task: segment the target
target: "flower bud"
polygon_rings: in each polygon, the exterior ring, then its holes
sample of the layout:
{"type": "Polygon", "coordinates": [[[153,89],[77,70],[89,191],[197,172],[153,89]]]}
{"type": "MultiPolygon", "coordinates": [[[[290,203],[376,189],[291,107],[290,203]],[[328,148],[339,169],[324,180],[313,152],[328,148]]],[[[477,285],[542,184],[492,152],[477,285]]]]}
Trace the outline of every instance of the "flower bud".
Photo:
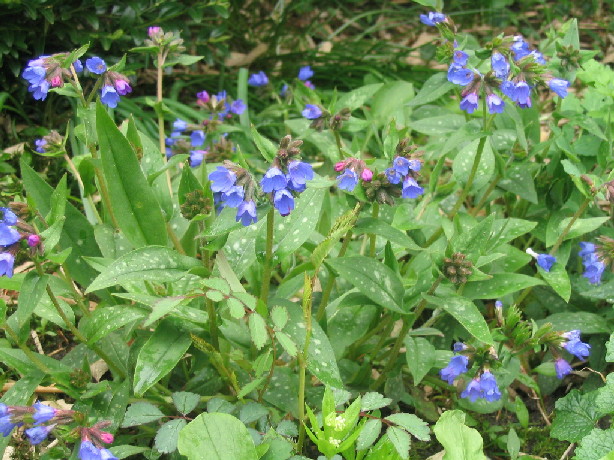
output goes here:
{"type": "Polygon", "coordinates": [[[334,169],[337,172],[341,172],[344,168],[345,170],[346,163],[343,161],[342,161],[335,164],[334,169]]]}
{"type": "Polygon", "coordinates": [[[361,176],[362,180],[366,182],[370,182],[371,181],[373,177],[373,173],[370,169],[366,168],[362,170],[361,176]]]}
{"type": "Polygon", "coordinates": [[[39,245],[41,239],[39,235],[33,234],[28,236],[27,241],[29,247],[35,247],[39,245]]]}
{"type": "Polygon", "coordinates": [[[161,28],[157,26],[153,26],[148,28],[148,35],[150,38],[154,38],[153,37],[161,32],[161,28]]]}

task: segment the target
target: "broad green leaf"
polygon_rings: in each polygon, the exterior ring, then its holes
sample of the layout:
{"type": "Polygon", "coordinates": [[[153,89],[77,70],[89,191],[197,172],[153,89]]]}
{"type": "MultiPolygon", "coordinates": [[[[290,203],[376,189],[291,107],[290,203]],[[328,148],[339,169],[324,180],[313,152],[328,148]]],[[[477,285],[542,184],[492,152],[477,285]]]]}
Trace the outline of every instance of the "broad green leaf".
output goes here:
{"type": "Polygon", "coordinates": [[[429,302],[442,308],[451,315],[471,334],[480,341],[493,346],[494,344],[489,328],[482,314],[471,300],[457,295],[450,295],[445,298],[424,295],[424,298],[429,302]]]}
{"type": "Polygon", "coordinates": [[[277,153],[278,148],[272,141],[265,137],[260,134],[254,125],[252,125],[250,131],[254,142],[258,150],[267,162],[272,162],[275,157],[277,153]]]}
{"type": "Polygon", "coordinates": [[[127,445],[121,445],[109,447],[109,449],[117,458],[122,459],[127,458],[132,456],[150,451],[150,449],[146,447],[142,447],[127,445]]]}
{"type": "MultiPolygon", "coordinates": [[[[454,88],[454,84],[450,83],[447,79],[447,75],[442,72],[436,72],[425,82],[420,90],[416,95],[409,103],[408,105],[412,107],[426,104],[436,100],[454,88]]],[[[436,0],[414,0],[418,3],[434,8],[436,0]]]]}
{"type": "Polygon", "coordinates": [[[183,356],[191,344],[191,339],[189,334],[175,326],[173,322],[167,319],[162,321],[155,330],[153,334],[143,346],[140,351],[137,360],[134,373],[134,390],[135,394],[141,396],[152,386],[172,370],[183,356]]]}
{"type": "Polygon", "coordinates": [[[553,314],[544,319],[536,322],[540,325],[547,323],[552,323],[554,330],[567,331],[578,329],[583,333],[589,334],[602,333],[610,333],[611,331],[605,322],[603,316],[594,313],[578,311],[580,312],[562,312],[553,314]]]}
{"type": "Polygon", "coordinates": [[[249,320],[248,321],[251,338],[252,341],[258,350],[262,349],[266,342],[267,338],[267,333],[266,324],[264,320],[261,315],[256,312],[252,312],[249,316],[249,320]]]}
{"type": "Polygon", "coordinates": [[[414,385],[418,385],[435,364],[435,348],[429,341],[423,338],[417,338],[407,337],[404,342],[406,347],[406,357],[409,369],[414,379],[414,385]]]}
{"type": "Polygon", "coordinates": [[[177,419],[166,422],[159,428],[154,441],[155,448],[160,452],[168,454],[174,452],[177,448],[179,433],[187,424],[186,420],[182,419],[177,419]]]}
{"type": "Polygon", "coordinates": [[[26,275],[22,283],[18,299],[18,306],[15,314],[17,319],[19,330],[27,322],[32,314],[35,310],[45,292],[49,278],[48,275],[39,276],[36,271],[29,271],[26,275]]]}
{"type": "MultiPolygon", "coordinates": [[[[568,234],[564,237],[563,241],[574,239],[597,229],[610,219],[609,217],[594,217],[590,218],[579,219],[574,222],[568,234]]],[[[546,244],[548,247],[553,245],[564,230],[569,224],[572,218],[565,218],[556,226],[549,224],[546,233],[546,244]]]]}
{"type": "Polygon", "coordinates": [[[388,405],[392,402],[392,399],[385,397],[379,393],[375,392],[368,392],[362,397],[361,402],[361,411],[369,411],[382,408],[388,405]]]}
{"type": "Polygon", "coordinates": [[[387,433],[388,437],[394,446],[397,452],[403,460],[409,460],[410,436],[403,430],[394,426],[388,427],[387,433]]]}
{"type": "Polygon", "coordinates": [[[445,115],[439,115],[414,121],[410,124],[412,129],[423,134],[432,135],[439,135],[451,133],[459,129],[465,123],[465,119],[463,116],[454,114],[449,114],[445,115]]]}
{"type": "Polygon", "coordinates": [[[494,215],[492,214],[486,218],[466,230],[458,232],[452,239],[450,243],[454,252],[464,253],[470,261],[476,261],[479,255],[483,253],[488,242],[492,234],[492,228],[494,220],[494,215]]]}
{"type": "Polygon", "coordinates": [[[124,428],[153,422],[165,416],[157,407],[152,404],[145,402],[137,402],[130,405],[127,410],[121,426],[124,428]]]}
{"type": "Polygon", "coordinates": [[[200,415],[192,421],[180,432],[178,446],[179,452],[190,460],[199,460],[203,459],[214,460],[257,460],[258,456],[252,439],[245,425],[238,419],[228,414],[218,413],[206,413],[200,415]]]}
{"type": "Polygon", "coordinates": [[[465,414],[459,410],[451,410],[443,413],[437,422],[433,430],[437,439],[445,449],[445,453],[442,460],[486,460],[483,450],[483,440],[478,431],[465,425],[465,414]]]}
{"type": "Polygon", "coordinates": [[[344,108],[348,108],[352,111],[360,107],[380,89],[384,85],[381,83],[376,83],[362,86],[340,96],[335,105],[335,111],[338,111],[344,108]]]}
{"type": "Polygon", "coordinates": [[[399,426],[421,441],[430,441],[430,432],[428,424],[414,414],[400,413],[393,414],[385,418],[385,419],[399,426]]]}
{"type": "Polygon", "coordinates": [[[608,362],[614,362],[614,333],[610,334],[610,338],[606,344],[606,353],[605,360],[608,362]]]}
{"type": "Polygon", "coordinates": [[[497,273],[492,275],[492,278],[488,280],[471,282],[467,283],[463,291],[463,296],[469,299],[496,299],[532,286],[543,285],[544,281],[537,278],[515,273],[497,273]]]}
{"type": "Polygon", "coordinates": [[[557,400],[555,404],[555,417],[552,424],[551,431],[551,436],[557,439],[573,442],[577,442],[591,432],[600,416],[595,403],[597,392],[590,392],[582,395],[579,390],[573,390],[564,397],[557,400]]]}
{"type": "Polygon", "coordinates": [[[356,443],[356,450],[359,451],[364,450],[370,447],[376,441],[380,434],[382,426],[381,420],[377,419],[369,419],[365,424],[361,431],[356,443]]]}
{"type": "Polygon", "coordinates": [[[537,226],[537,222],[514,218],[508,218],[504,219],[496,219],[493,224],[492,229],[493,236],[490,241],[490,247],[495,248],[502,244],[510,241],[531,231],[537,226]]]}
{"type": "Polygon", "coordinates": [[[148,245],[167,245],[166,225],[159,203],[155,198],[152,190],[144,176],[136,155],[131,145],[117,127],[102,104],[98,101],[96,109],[96,123],[103,171],[113,208],[113,212],[121,229],[131,243],[137,248],[148,245]]]}
{"type": "Polygon", "coordinates": [[[189,392],[176,392],[172,394],[172,399],[175,406],[179,412],[185,415],[189,413],[195,409],[200,400],[200,396],[197,394],[189,392]]]}
{"type": "Polygon", "coordinates": [[[383,237],[383,238],[408,250],[421,250],[421,248],[404,232],[393,227],[387,223],[380,219],[369,217],[358,219],[353,230],[355,234],[375,234],[383,237]]]}
{"type": "Polygon", "coordinates": [[[513,193],[530,202],[531,203],[538,204],[538,199],[533,178],[530,170],[524,165],[511,165],[506,171],[506,177],[500,181],[497,186],[509,192],[513,193]]]}
{"type": "Polygon", "coordinates": [[[591,432],[580,441],[574,452],[575,456],[574,459],[589,460],[614,460],[614,428],[603,430],[599,428],[594,428],[591,432]]]}
{"type": "Polygon", "coordinates": [[[414,89],[411,83],[404,81],[392,81],[384,84],[374,95],[371,100],[371,113],[374,119],[378,121],[381,125],[386,124],[390,118],[396,118],[400,124],[403,118],[402,113],[405,107],[406,103],[410,101],[414,96],[414,89]]]}
{"type": "Polygon", "coordinates": [[[516,460],[520,451],[521,446],[521,442],[514,428],[510,428],[507,439],[507,448],[509,455],[510,453],[511,460],[516,460]]]}
{"type": "Polygon", "coordinates": [[[563,244],[556,255],[556,262],[548,272],[536,263],[536,267],[540,275],[565,302],[569,302],[571,294],[571,284],[569,276],[565,267],[569,258],[571,248],[571,244],[563,244]]]}
{"type": "Polygon", "coordinates": [[[117,330],[134,321],[140,320],[146,316],[146,311],[138,308],[125,305],[120,306],[100,307],[93,312],[91,316],[83,318],[79,324],[79,328],[87,340],[87,344],[93,344],[114,331],[117,330]]]}
{"type": "Polygon", "coordinates": [[[334,270],[338,272],[341,277],[355,286],[358,290],[377,304],[396,312],[401,313],[408,313],[403,305],[404,288],[398,274],[393,271],[387,266],[375,259],[363,256],[351,256],[329,260],[328,262],[334,270]]]}
{"type": "Polygon", "coordinates": [[[153,281],[158,282],[175,281],[186,275],[187,271],[194,267],[201,266],[201,262],[196,259],[187,256],[183,256],[171,249],[159,246],[149,246],[134,250],[111,263],[92,283],[87,289],[87,293],[119,284],[140,281],[153,281]]]}
{"type": "Polygon", "coordinates": [[[328,325],[327,333],[336,356],[339,360],[342,358],[346,349],[352,344],[365,335],[368,331],[377,313],[377,307],[371,304],[371,300],[356,292],[357,296],[345,296],[343,300],[350,300],[358,298],[357,303],[352,305],[337,305],[338,308],[329,320],[328,325]]]}
{"type": "Polygon", "coordinates": [[[232,232],[229,236],[226,244],[224,250],[229,265],[239,279],[245,273],[256,260],[256,242],[257,236],[267,220],[265,219],[256,223],[232,232]]]}
{"type": "MultiPolygon", "coordinates": [[[[480,140],[474,140],[463,148],[455,157],[452,168],[453,174],[457,181],[466,184],[475,159],[480,140]]],[[[478,190],[488,184],[495,172],[495,157],[490,142],[486,139],[482,154],[472,187],[473,190],[478,190]]]]}

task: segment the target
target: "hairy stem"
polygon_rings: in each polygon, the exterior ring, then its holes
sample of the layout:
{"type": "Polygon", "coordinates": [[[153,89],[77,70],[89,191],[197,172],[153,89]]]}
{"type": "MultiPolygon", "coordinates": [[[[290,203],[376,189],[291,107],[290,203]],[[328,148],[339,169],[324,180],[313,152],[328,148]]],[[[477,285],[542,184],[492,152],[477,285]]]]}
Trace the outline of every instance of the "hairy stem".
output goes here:
{"type": "Polygon", "coordinates": [[[267,215],[267,222],[266,247],[265,260],[262,281],[262,288],[260,298],[266,305],[267,303],[269,294],[272,266],[273,249],[274,231],[274,208],[271,208],[267,215]]]}

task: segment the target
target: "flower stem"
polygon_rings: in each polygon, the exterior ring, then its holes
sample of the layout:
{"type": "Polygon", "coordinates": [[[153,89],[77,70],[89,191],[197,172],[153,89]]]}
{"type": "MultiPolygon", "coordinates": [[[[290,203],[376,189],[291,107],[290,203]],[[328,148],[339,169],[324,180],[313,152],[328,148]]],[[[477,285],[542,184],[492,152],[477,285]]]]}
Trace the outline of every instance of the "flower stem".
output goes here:
{"type": "MultiPolygon", "coordinates": [[[[375,257],[376,236],[375,234],[371,234],[369,235],[370,239],[370,248],[369,253],[370,257],[375,257]]],[[[372,217],[377,219],[379,214],[379,203],[375,202],[373,205],[372,213],[372,217]]]]}
{"type": "Polygon", "coordinates": [[[264,269],[262,279],[262,288],[260,298],[266,305],[268,300],[272,266],[273,249],[274,231],[274,208],[271,208],[267,215],[267,223],[266,246],[264,269]]]}
{"type": "Polygon", "coordinates": [[[214,348],[219,352],[219,344],[217,320],[216,312],[214,304],[211,299],[206,299],[206,304],[208,316],[209,326],[209,330],[211,338],[211,343],[214,348]]]}
{"type": "MultiPolygon", "coordinates": [[[[166,154],[165,131],[164,113],[162,108],[163,98],[163,70],[165,61],[167,56],[167,52],[160,50],[157,57],[157,86],[156,84],[157,102],[158,129],[159,139],[159,148],[163,158],[163,160],[166,164],[167,159],[166,154]]],[[[171,200],[173,197],[173,192],[170,169],[166,169],[166,174],[167,184],[171,200]]]]}
{"type": "Polygon", "coordinates": [[[110,196],[108,190],[105,179],[100,167],[96,166],[99,160],[98,153],[94,144],[90,144],[89,147],[90,152],[94,161],[94,169],[96,177],[98,180],[99,189],[102,199],[104,205],[112,222],[114,229],[119,229],[119,225],[114,214],[111,204],[110,196]]]}
{"type": "Polygon", "coordinates": [[[306,372],[308,353],[312,331],[312,295],[315,278],[310,278],[306,273],[303,291],[303,299],[302,303],[303,311],[303,317],[305,324],[305,340],[302,351],[300,351],[298,356],[299,370],[299,383],[298,402],[299,424],[299,435],[297,449],[299,453],[302,451],[306,433],[305,428],[305,400],[306,378],[306,372]]]}
{"type": "Polygon", "coordinates": [[[1,326],[8,334],[11,338],[24,353],[33,364],[40,370],[46,374],[51,374],[51,370],[38,358],[37,353],[35,353],[26,346],[20,342],[19,337],[11,327],[6,322],[1,326]]]}
{"type": "Polygon", "coordinates": [[[555,255],[565,238],[571,230],[572,226],[576,221],[584,212],[588,206],[593,200],[592,195],[584,201],[573,215],[565,229],[562,231],[549,253],[551,255],[555,255]]]}

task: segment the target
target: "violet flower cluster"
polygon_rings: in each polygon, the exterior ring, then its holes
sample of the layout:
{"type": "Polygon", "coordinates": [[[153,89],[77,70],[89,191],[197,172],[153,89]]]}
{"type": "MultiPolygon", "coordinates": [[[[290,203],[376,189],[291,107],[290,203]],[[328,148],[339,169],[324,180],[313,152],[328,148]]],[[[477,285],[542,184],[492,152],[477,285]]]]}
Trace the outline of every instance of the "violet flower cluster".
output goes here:
{"type": "Polygon", "coordinates": [[[222,210],[224,207],[237,208],[236,221],[241,222],[244,226],[248,226],[253,223],[257,222],[257,214],[255,198],[255,184],[250,174],[244,169],[229,161],[225,161],[222,166],[217,166],[216,170],[210,173],[208,177],[211,182],[211,188],[214,198],[214,203],[218,212],[222,210]]]}
{"type": "Polygon", "coordinates": [[[549,272],[556,261],[556,257],[548,254],[539,254],[534,251],[530,248],[526,248],[526,253],[535,258],[538,266],[547,272],[549,272]]]}
{"type": "Polygon", "coordinates": [[[34,233],[34,229],[24,223],[19,223],[17,215],[7,207],[0,207],[0,276],[12,277],[14,269],[15,256],[20,249],[20,242],[23,238],[29,247],[34,248],[40,244],[40,236],[34,233]],[[19,224],[22,228],[22,232],[18,231],[16,227],[19,224]]]}
{"type": "MultiPolygon", "coordinates": [[[[492,402],[499,400],[501,396],[495,377],[487,368],[480,373],[479,369],[475,377],[469,382],[461,394],[461,398],[468,398],[471,402],[475,402],[479,398],[492,402]]],[[[450,360],[449,364],[444,368],[440,370],[440,377],[452,385],[457,378],[468,371],[469,357],[464,354],[459,354],[463,352],[468,353],[471,348],[460,342],[456,342],[454,346],[455,355],[450,360]]]]}
{"type": "MultiPolygon", "coordinates": [[[[305,86],[313,90],[315,89],[315,85],[309,80],[315,75],[315,73],[310,66],[304,66],[300,68],[297,76],[298,80],[302,81],[305,86]]],[[[288,95],[288,91],[290,88],[288,84],[284,84],[280,92],[280,96],[284,97],[288,95]]]]}
{"type": "Polygon", "coordinates": [[[366,167],[366,163],[362,160],[354,158],[349,158],[335,164],[334,169],[341,174],[336,177],[339,189],[349,191],[347,192],[352,192],[361,178],[363,182],[370,182],[373,177],[373,171],[366,167]]]}
{"type": "Polygon", "coordinates": [[[584,270],[583,276],[592,284],[600,284],[602,275],[606,267],[605,263],[601,261],[597,252],[597,247],[595,244],[588,242],[579,242],[581,249],[578,254],[582,259],[584,270]]]}
{"type": "MultiPolygon", "coordinates": [[[[572,330],[561,335],[565,340],[561,345],[566,351],[583,361],[589,356],[591,346],[588,344],[581,341],[580,336],[581,332],[578,330],[572,330]]],[[[555,368],[556,374],[559,379],[563,379],[564,377],[572,372],[572,368],[567,360],[561,357],[557,357],[555,360],[555,368]]]]}
{"type": "MultiPolygon", "coordinates": [[[[45,100],[51,87],[62,87],[66,81],[77,83],[76,74],[82,72],[84,68],[80,60],[74,61],[71,65],[74,75],[71,69],[62,67],[64,61],[67,57],[68,53],[61,53],[48,56],[41,56],[36,59],[29,61],[22,75],[24,79],[30,84],[28,89],[36,100],[45,100]]],[[[101,91],[100,89],[101,102],[111,108],[115,108],[121,97],[133,91],[127,77],[122,74],[108,69],[104,60],[99,57],[93,57],[86,60],[85,67],[91,75],[99,75],[101,91]]]]}
{"type": "Polygon", "coordinates": [[[391,167],[385,170],[386,177],[391,184],[402,184],[402,190],[401,197],[412,199],[416,198],[424,193],[424,189],[420,187],[414,176],[414,174],[420,171],[422,163],[416,159],[409,159],[404,156],[398,156],[394,158],[391,167]]]}
{"type": "MultiPolygon", "coordinates": [[[[36,401],[32,406],[9,406],[0,402],[0,432],[4,438],[9,436],[14,428],[27,427],[24,431],[29,443],[34,446],[43,443],[57,426],[73,423],[77,418],[83,418],[82,414],[72,410],[60,410],[36,401]]],[[[118,460],[108,449],[104,448],[103,444],[113,443],[114,437],[111,433],[101,430],[110,425],[110,422],[100,422],[90,427],[80,427],[81,441],[78,458],[82,460],[118,460]]]]}

